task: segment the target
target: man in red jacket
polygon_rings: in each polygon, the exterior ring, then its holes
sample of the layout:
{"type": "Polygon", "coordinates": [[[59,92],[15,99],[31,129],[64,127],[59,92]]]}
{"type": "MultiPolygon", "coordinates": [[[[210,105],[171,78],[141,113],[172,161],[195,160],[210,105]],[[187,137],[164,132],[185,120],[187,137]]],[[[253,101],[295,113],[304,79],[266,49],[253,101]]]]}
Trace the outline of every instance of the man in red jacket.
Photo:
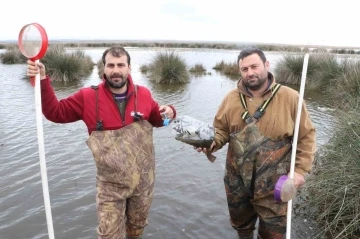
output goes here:
{"type": "Polygon", "coordinates": [[[163,115],[170,119],[175,118],[176,112],[173,106],[159,105],[152,97],[150,91],[145,87],[134,85],[130,73],[131,69],[129,53],[123,47],[112,47],[104,51],[102,58],[104,66],[103,82],[96,86],[81,89],[73,95],[59,101],[56,96],[50,82],[50,77],[46,75],[44,65],[40,63],[36,65],[32,60],[28,61],[27,75],[31,77],[39,73],[41,78],[42,111],[45,117],[49,120],[56,123],[68,123],[83,120],[88,128],[89,136],[87,143],[93,154],[97,169],[96,183],[97,191],[96,198],[99,224],[97,231],[98,239],[117,239],[124,238],[126,234],[129,239],[141,238],[144,228],[147,224],[147,219],[154,192],[155,164],[152,128],[163,126],[163,115]]]}

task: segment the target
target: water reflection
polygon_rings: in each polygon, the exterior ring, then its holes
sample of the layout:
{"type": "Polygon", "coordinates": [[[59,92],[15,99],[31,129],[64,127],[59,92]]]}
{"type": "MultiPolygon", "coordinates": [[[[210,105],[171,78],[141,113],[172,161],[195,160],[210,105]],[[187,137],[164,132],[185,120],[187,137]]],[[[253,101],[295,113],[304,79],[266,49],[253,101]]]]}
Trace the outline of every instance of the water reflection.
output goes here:
{"type": "Polygon", "coordinates": [[[149,82],[148,87],[150,88],[154,98],[162,104],[173,104],[175,105],[180,102],[187,99],[187,96],[186,96],[189,91],[189,84],[167,85],[169,84],[157,84],[150,81],[149,82]]]}

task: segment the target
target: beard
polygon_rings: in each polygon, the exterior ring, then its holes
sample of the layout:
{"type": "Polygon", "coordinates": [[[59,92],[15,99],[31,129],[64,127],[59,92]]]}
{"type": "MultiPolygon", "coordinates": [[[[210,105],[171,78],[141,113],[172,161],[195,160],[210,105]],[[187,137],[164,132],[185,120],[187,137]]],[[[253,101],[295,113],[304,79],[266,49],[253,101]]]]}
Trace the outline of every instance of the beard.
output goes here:
{"type": "Polygon", "coordinates": [[[255,91],[260,89],[267,81],[268,80],[268,76],[266,73],[266,76],[260,76],[262,77],[257,76],[253,77],[249,79],[249,78],[244,81],[245,86],[251,90],[255,91]]]}
{"type": "Polygon", "coordinates": [[[111,88],[120,89],[126,85],[127,81],[127,75],[125,78],[123,75],[119,74],[114,74],[109,77],[105,75],[105,78],[108,84],[111,88]]]}

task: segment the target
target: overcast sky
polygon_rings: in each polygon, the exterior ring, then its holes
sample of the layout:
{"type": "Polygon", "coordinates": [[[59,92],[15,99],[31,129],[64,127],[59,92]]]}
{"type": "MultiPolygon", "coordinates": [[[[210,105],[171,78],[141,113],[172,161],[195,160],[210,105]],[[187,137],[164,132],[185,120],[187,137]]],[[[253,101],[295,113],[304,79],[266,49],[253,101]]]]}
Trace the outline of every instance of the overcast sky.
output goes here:
{"type": "Polygon", "coordinates": [[[343,46],[360,47],[360,35],[359,28],[360,24],[359,1],[355,0],[328,1],[312,0],[212,0],[107,0],[89,1],[73,0],[31,0],[6,0],[1,2],[0,21],[0,40],[17,40],[20,29],[26,24],[36,22],[44,27],[50,40],[61,39],[100,40],[158,40],[213,41],[296,44],[343,46]]]}

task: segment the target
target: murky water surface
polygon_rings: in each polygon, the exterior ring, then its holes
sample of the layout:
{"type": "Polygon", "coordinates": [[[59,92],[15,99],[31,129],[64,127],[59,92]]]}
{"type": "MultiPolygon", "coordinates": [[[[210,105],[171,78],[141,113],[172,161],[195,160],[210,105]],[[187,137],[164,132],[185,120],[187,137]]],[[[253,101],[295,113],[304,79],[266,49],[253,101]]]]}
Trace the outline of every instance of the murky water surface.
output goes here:
{"type": "MultiPolygon", "coordinates": [[[[173,139],[168,128],[153,129],[156,154],[156,175],[155,194],[149,218],[149,224],[146,228],[144,238],[183,238],[203,239],[214,238],[231,239],[236,238],[235,231],[230,226],[223,182],[226,147],[216,153],[218,159],[211,164],[204,155],[198,153],[190,146],[181,143],[173,139]]],[[[47,231],[40,172],[33,89],[25,77],[26,65],[0,65],[0,176],[0,239],[47,238],[47,231]]],[[[49,122],[44,117],[43,121],[48,177],[54,227],[56,239],[77,238],[75,239],[96,238],[97,219],[95,205],[95,165],[90,151],[84,143],[88,136],[84,122],[61,125],[49,122]]],[[[128,48],[132,59],[132,75],[136,83],[147,86],[152,92],[155,99],[161,104],[172,104],[176,106],[178,114],[189,115],[200,120],[211,123],[223,96],[236,85],[236,80],[232,80],[215,72],[212,68],[218,62],[222,60],[230,62],[236,60],[238,51],[203,49],[199,50],[181,49],[176,50],[190,66],[197,63],[202,63],[211,74],[200,77],[193,77],[188,84],[180,86],[164,86],[152,84],[139,70],[140,64],[149,63],[157,51],[153,49],[128,48]]],[[[321,96],[315,92],[306,92],[305,96],[311,116],[317,129],[317,142],[319,147],[328,141],[335,124],[331,112],[323,106],[321,96]]],[[[96,66],[91,76],[76,83],[55,83],[54,87],[58,97],[63,98],[73,93],[80,88],[99,83],[96,66]]],[[[85,51],[96,62],[100,59],[104,49],[90,49],[85,51]]],[[[267,57],[273,67],[281,57],[281,53],[268,52],[267,57]]],[[[296,230],[298,225],[293,225],[295,235],[291,238],[302,238],[302,230],[296,230]]]]}

